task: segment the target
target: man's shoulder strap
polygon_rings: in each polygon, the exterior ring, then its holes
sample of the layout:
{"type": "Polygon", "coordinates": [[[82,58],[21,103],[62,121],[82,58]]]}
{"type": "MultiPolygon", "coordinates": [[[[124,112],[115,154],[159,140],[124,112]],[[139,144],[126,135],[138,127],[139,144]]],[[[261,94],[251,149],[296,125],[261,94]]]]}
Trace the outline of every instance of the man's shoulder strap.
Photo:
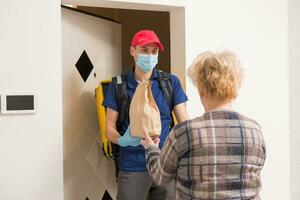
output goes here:
{"type": "Polygon", "coordinates": [[[129,120],[129,106],[130,102],[128,94],[128,89],[127,87],[128,83],[127,74],[123,74],[119,76],[117,76],[112,78],[112,82],[114,85],[114,87],[116,98],[118,105],[118,112],[119,114],[117,122],[117,127],[118,131],[122,132],[125,130],[121,130],[121,128],[120,123],[126,120],[129,120]]]}
{"type": "Polygon", "coordinates": [[[124,99],[128,99],[127,84],[127,75],[125,74],[123,74],[112,78],[112,81],[114,85],[115,92],[117,99],[117,101],[124,99]]]}
{"type": "Polygon", "coordinates": [[[158,77],[160,86],[161,86],[163,93],[165,97],[170,108],[171,111],[173,106],[173,104],[172,106],[173,94],[173,88],[170,81],[171,75],[170,73],[167,73],[160,70],[157,70],[158,77]]]}

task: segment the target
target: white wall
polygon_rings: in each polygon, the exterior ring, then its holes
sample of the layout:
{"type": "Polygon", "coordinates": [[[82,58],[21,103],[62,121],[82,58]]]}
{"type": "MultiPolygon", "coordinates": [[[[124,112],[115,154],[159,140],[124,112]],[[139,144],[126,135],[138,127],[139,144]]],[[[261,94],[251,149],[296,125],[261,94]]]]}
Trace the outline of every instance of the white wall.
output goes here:
{"type": "Polygon", "coordinates": [[[290,126],[291,136],[290,140],[291,144],[290,148],[291,154],[290,158],[291,160],[291,199],[300,199],[300,169],[299,171],[300,163],[300,129],[299,125],[300,117],[300,104],[299,106],[300,98],[300,78],[299,80],[300,70],[299,66],[300,64],[300,16],[299,12],[300,8],[300,1],[296,0],[289,0],[289,26],[290,62],[290,122],[290,126]]]}
{"type": "Polygon", "coordinates": [[[33,115],[17,115],[9,116],[0,114],[0,199],[19,200],[63,200],[63,177],[62,124],[61,79],[61,57],[60,34],[60,1],[49,1],[29,0],[25,1],[9,0],[1,0],[0,5],[0,53],[1,57],[0,68],[0,94],[4,92],[36,92],[38,100],[38,111],[33,115]]]}
{"type": "MultiPolygon", "coordinates": [[[[285,0],[250,0],[244,1],[234,0],[220,1],[216,0],[204,1],[193,0],[188,2],[186,10],[186,36],[187,62],[189,65],[198,53],[207,50],[215,51],[220,47],[232,50],[237,53],[246,70],[246,81],[236,104],[236,109],[242,113],[257,120],[262,126],[267,148],[267,160],[262,173],[263,189],[262,194],[262,199],[271,200],[278,200],[289,199],[289,171],[290,167],[289,152],[289,114],[288,43],[288,2],[285,0]]],[[[188,106],[189,111],[192,116],[196,116],[203,112],[199,99],[195,90],[191,89],[191,83],[187,81],[187,94],[190,99],[188,106]]]]}

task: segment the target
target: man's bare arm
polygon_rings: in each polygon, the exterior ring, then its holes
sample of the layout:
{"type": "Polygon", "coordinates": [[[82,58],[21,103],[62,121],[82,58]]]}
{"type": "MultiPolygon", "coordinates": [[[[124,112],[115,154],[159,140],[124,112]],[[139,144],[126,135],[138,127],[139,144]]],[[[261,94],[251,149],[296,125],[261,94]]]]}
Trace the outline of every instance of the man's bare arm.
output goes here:
{"type": "Polygon", "coordinates": [[[187,112],[186,105],[185,103],[181,103],[177,105],[173,108],[175,116],[178,122],[179,123],[183,122],[187,120],[189,120],[189,116],[187,112]]]}

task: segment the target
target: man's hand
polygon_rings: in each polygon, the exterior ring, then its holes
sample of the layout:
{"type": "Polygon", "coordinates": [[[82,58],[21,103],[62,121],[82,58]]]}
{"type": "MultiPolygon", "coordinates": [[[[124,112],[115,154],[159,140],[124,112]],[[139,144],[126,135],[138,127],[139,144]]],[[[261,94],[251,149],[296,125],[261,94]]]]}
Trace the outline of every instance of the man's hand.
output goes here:
{"type": "Polygon", "coordinates": [[[134,147],[139,145],[140,144],[140,140],[142,139],[135,137],[133,137],[131,136],[130,125],[129,125],[124,135],[120,137],[119,136],[118,143],[119,145],[123,147],[130,146],[134,146],[134,147]]]}

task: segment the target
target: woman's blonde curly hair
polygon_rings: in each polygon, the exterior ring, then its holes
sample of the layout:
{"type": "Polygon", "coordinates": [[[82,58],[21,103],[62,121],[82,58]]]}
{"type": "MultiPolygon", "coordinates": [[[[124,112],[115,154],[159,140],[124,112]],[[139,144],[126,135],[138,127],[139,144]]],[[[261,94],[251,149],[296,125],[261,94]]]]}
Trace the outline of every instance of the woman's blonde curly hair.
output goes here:
{"type": "Polygon", "coordinates": [[[224,99],[234,99],[237,97],[238,91],[244,79],[244,70],[241,66],[240,61],[234,53],[230,51],[222,51],[214,53],[208,51],[198,55],[191,65],[188,70],[188,75],[191,79],[193,83],[198,89],[201,96],[213,98],[224,99]]]}

